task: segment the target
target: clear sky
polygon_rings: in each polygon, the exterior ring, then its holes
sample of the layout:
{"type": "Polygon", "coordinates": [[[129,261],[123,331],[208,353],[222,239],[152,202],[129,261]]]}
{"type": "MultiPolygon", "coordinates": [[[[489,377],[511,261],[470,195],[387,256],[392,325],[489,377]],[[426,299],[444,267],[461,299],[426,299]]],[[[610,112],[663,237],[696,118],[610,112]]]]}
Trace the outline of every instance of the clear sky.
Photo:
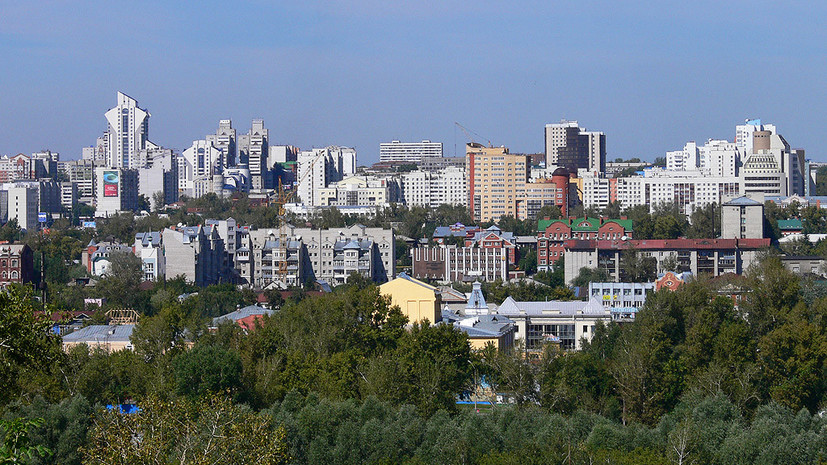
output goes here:
{"type": "Polygon", "coordinates": [[[609,158],[638,156],[650,160],[691,140],[734,137],[734,126],[749,117],[775,123],[792,146],[805,148],[809,158],[826,162],[827,2],[771,1],[513,1],[298,1],[220,2],[0,1],[0,154],[28,153],[46,148],[60,152],[63,159],[79,158],[82,146],[93,144],[106,126],[103,113],[115,104],[118,89],[130,95],[151,112],[150,137],[156,143],[181,150],[215,130],[219,119],[230,118],[240,133],[248,131],[252,117],[265,118],[272,143],[310,148],[334,144],[357,147],[361,164],[376,162],[380,141],[429,139],[444,142],[446,155],[462,153],[465,136],[453,126],[456,121],[513,152],[543,151],[543,125],[566,118],[606,133],[609,158]]]}

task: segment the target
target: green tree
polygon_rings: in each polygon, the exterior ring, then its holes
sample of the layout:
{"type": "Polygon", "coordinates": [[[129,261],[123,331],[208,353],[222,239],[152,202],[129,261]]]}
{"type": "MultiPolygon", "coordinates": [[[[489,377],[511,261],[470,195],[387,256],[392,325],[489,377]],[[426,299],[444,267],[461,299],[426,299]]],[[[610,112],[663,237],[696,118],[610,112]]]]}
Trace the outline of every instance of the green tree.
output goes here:
{"type": "Polygon", "coordinates": [[[166,402],[151,397],[141,402],[141,411],[133,414],[122,414],[115,410],[101,410],[96,414],[89,444],[84,450],[84,463],[107,465],[115,463],[136,464],[197,463],[239,463],[282,464],[290,463],[284,428],[278,427],[270,417],[259,415],[243,407],[234,405],[226,398],[211,397],[198,401],[191,401],[184,399],[166,402]]]}
{"type": "Polygon", "coordinates": [[[0,427],[4,432],[4,439],[0,449],[0,464],[4,465],[21,464],[27,463],[36,457],[44,457],[52,453],[49,449],[41,445],[33,445],[29,436],[29,430],[40,426],[44,420],[40,419],[32,420],[17,419],[11,420],[0,420],[0,427]]]}
{"type": "Polygon", "coordinates": [[[583,267],[579,271],[577,276],[572,281],[572,286],[579,287],[588,287],[589,283],[594,282],[607,282],[609,279],[609,275],[604,269],[598,268],[592,268],[583,267]]]}
{"type": "MultiPolygon", "coordinates": [[[[5,404],[14,391],[21,371],[39,369],[55,361],[59,354],[59,338],[48,329],[53,325],[51,319],[34,315],[35,308],[41,308],[33,299],[31,288],[24,286],[11,286],[0,294],[0,405],[5,404]]],[[[47,306],[46,310],[49,314],[53,309],[47,306]]]]}
{"type": "Polygon", "coordinates": [[[233,351],[212,345],[197,344],[192,350],[180,354],[173,360],[177,390],[179,394],[186,395],[196,398],[209,393],[234,392],[241,388],[241,382],[242,364],[239,355],[233,351]]]}

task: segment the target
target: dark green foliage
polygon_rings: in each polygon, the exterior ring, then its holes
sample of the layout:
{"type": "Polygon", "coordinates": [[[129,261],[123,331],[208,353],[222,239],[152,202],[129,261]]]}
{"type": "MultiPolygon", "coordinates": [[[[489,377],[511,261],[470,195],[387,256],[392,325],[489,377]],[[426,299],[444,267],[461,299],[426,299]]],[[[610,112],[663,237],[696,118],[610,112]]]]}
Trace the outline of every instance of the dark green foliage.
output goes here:
{"type": "Polygon", "coordinates": [[[173,363],[177,393],[193,397],[199,397],[209,393],[236,392],[241,386],[241,378],[242,366],[240,356],[233,351],[218,346],[201,344],[189,351],[183,353],[176,357],[173,363]]]}

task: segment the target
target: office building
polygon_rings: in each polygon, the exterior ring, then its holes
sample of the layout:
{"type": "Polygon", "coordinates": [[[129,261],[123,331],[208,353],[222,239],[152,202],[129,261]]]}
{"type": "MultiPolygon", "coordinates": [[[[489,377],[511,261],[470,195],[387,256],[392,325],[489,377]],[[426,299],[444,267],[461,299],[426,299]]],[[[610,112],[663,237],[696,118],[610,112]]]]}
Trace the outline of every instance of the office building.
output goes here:
{"type": "Polygon", "coordinates": [[[138,211],[138,170],[118,168],[95,167],[96,189],[96,217],[107,217],[123,211],[138,211]]]}
{"type": "Polygon", "coordinates": [[[402,142],[395,140],[389,143],[380,143],[380,162],[400,162],[417,164],[425,158],[441,158],[443,155],[443,144],[440,142],[432,142],[428,139],[421,142],[402,142]]]}
{"type": "Polygon", "coordinates": [[[606,271],[612,281],[620,282],[625,272],[622,266],[621,256],[625,250],[633,249],[645,257],[654,258],[656,262],[656,273],[662,273],[668,271],[663,265],[666,260],[676,263],[679,272],[690,272],[694,275],[705,274],[716,276],[726,273],[742,274],[748,267],[756,261],[760,250],[770,246],[770,239],[682,239],[660,240],[629,240],[617,239],[579,240],[573,239],[564,241],[565,255],[565,281],[568,286],[578,274],[581,268],[599,268],[606,271]]]}
{"type": "Polygon", "coordinates": [[[221,150],[206,140],[195,140],[189,148],[185,150],[180,157],[177,157],[177,164],[178,186],[181,192],[188,196],[197,198],[201,194],[214,191],[210,188],[205,192],[196,192],[195,185],[196,179],[206,179],[211,187],[213,176],[221,173],[222,169],[221,165],[224,154],[221,150]]]}
{"type": "Polygon", "coordinates": [[[577,121],[563,120],[559,123],[545,125],[545,150],[547,167],[554,165],[564,167],[573,173],[582,168],[605,173],[606,151],[606,141],[605,134],[601,132],[592,132],[580,127],[577,121]]]}

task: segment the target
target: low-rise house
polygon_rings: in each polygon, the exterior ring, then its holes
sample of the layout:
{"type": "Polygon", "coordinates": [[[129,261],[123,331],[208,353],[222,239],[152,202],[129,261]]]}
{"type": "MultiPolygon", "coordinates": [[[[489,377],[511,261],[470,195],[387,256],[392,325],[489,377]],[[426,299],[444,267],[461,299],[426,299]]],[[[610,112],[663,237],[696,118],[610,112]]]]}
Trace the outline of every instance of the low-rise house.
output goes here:
{"type": "Polygon", "coordinates": [[[391,305],[399,307],[401,311],[408,319],[409,323],[421,323],[426,320],[431,323],[439,322],[442,318],[442,294],[440,289],[413,278],[405,273],[400,273],[395,279],[379,286],[380,294],[389,296],[391,300],[391,305]]]}
{"type": "Polygon", "coordinates": [[[90,325],[68,334],[62,337],[63,350],[67,351],[76,346],[85,344],[92,350],[101,350],[110,353],[122,350],[135,350],[130,340],[136,324],[123,324],[121,325],[90,325]]]}
{"type": "Polygon", "coordinates": [[[463,242],[467,239],[472,239],[476,233],[482,231],[479,226],[466,226],[463,224],[458,222],[449,226],[439,226],[435,228],[432,238],[435,243],[442,245],[446,243],[451,238],[455,238],[463,242]]]}
{"type": "Polygon", "coordinates": [[[679,287],[687,282],[692,276],[692,274],[688,272],[679,273],[671,271],[666,271],[666,272],[659,274],[655,282],[655,290],[668,289],[674,292],[679,287]]]}
{"type": "Polygon", "coordinates": [[[105,275],[111,266],[111,262],[110,258],[112,254],[121,253],[133,253],[133,248],[126,244],[106,241],[96,243],[93,239],[82,253],[82,263],[90,274],[94,276],[101,276],[105,275]]]}
{"type": "Polygon", "coordinates": [[[803,224],[801,219],[789,219],[785,220],[778,220],[777,223],[782,236],[788,236],[796,234],[802,234],[803,230],[803,224]]]}
{"type": "Polygon", "coordinates": [[[784,255],[780,257],[782,262],[787,269],[798,275],[812,274],[823,278],[827,272],[827,260],[820,256],[804,256],[784,255]]]}
{"type": "Polygon", "coordinates": [[[211,329],[215,329],[221,324],[225,322],[231,322],[237,325],[247,332],[254,330],[257,322],[264,318],[265,315],[272,315],[276,311],[255,305],[251,305],[246,307],[240,308],[230,313],[212,319],[211,329]]]}

